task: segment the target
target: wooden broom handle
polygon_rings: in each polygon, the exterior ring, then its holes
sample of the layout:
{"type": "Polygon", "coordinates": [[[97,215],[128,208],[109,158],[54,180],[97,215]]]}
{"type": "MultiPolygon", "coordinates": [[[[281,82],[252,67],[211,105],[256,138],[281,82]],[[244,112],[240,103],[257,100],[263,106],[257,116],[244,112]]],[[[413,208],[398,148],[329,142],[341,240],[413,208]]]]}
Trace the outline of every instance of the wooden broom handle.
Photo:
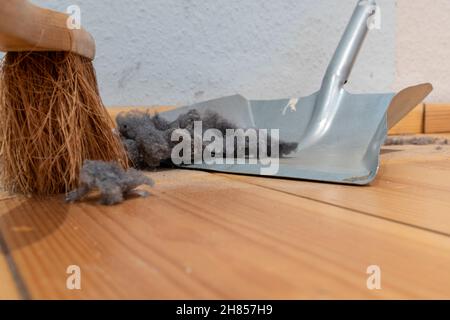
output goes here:
{"type": "Polygon", "coordinates": [[[0,0],[0,51],[68,51],[76,53],[92,60],[95,56],[95,42],[92,36],[84,29],[72,30],[67,27],[68,15],[58,12],[42,8],[32,4],[26,0],[0,0]]]}

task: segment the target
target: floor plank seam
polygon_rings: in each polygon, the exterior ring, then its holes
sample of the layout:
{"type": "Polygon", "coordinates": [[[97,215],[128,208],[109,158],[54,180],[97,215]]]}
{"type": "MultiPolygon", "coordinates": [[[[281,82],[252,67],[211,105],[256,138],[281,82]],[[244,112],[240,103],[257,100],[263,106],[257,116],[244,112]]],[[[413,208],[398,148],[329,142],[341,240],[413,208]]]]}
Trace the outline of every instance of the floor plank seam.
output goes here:
{"type": "Polygon", "coordinates": [[[311,197],[301,195],[290,192],[269,187],[246,181],[245,182],[223,174],[221,173],[215,173],[218,175],[234,181],[238,181],[244,183],[263,188],[273,191],[279,192],[293,196],[312,201],[319,203],[336,207],[342,209],[350,211],[354,213],[360,214],[381,220],[409,227],[427,232],[446,237],[446,238],[450,238],[450,234],[436,230],[435,230],[417,225],[407,223],[397,220],[384,217],[380,217],[380,216],[359,210],[351,208],[325,201],[321,200],[315,199],[311,197]]]}
{"type": "Polygon", "coordinates": [[[4,237],[3,236],[2,232],[0,232],[0,251],[4,253],[6,262],[11,273],[15,284],[19,294],[22,300],[31,300],[31,295],[26,285],[24,280],[19,271],[18,267],[13,258],[10,250],[4,237]]]}

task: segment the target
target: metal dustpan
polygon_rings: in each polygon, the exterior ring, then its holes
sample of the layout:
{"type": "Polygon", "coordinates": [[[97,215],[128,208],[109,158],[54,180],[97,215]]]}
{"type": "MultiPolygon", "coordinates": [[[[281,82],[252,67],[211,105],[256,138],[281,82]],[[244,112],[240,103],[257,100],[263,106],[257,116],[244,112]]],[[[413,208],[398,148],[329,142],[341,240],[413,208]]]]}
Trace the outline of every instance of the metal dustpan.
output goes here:
{"type": "MultiPolygon", "coordinates": [[[[369,23],[376,13],[376,0],[362,0],[357,3],[356,8],[327,70],[320,90],[310,96],[296,99],[285,99],[266,101],[250,100],[238,95],[205,102],[177,109],[164,113],[164,117],[172,119],[192,108],[200,111],[213,110],[242,128],[279,129],[280,140],[300,143],[296,151],[279,161],[279,170],[275,176],[289,178],[360,185],[369,184],[376,176],[379,166],[379,153],[387,135],[388,129],[392,127],[424,99],[432,90],[431,84],[423,84],[405,89],[396,95],[392,93],[380,94],[351,94],[344,89],[360,49],[369,30],[369,23]]],[[[204,163],[184,166],[188,168],[240,174],[263,175],[262,164],[218,164],[208,165],[204,163]]]]}

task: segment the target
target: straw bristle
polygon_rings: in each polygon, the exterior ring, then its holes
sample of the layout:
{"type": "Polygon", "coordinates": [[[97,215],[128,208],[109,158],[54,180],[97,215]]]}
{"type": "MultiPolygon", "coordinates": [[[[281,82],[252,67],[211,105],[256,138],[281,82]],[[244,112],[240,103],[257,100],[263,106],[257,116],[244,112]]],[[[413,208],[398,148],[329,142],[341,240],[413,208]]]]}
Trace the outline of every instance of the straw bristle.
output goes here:
{"type": "Polygon", "coordinates": [[[91,61],[76,54],[63,52],[10,52],[5,55],[0,68],[0,132],[1,182],[4,189],[12,192],[46,195],[66,192],[77,187],[80,170],[85,159],[94,160],[118,161],[123,167],[127,167],[127,157],[119,137],[112,132],[113,124],[99,96],[95,72],[91,61]]]}

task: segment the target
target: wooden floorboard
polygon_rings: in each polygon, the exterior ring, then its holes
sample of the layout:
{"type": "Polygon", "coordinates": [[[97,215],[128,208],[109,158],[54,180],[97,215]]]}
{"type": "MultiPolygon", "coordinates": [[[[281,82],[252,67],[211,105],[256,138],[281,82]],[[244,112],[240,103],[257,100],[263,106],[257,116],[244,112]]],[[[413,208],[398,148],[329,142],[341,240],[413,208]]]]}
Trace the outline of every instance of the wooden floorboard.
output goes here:
{"type": "MultiPolygon", "coordinates": [[[[31,298],[142,298],[169,299],[261,298],[450,298],[450,237],[406,224],[298,196],[294,192],[269,188],[215,174],[193,171],[173,170],[149,174],[158,182],[152,196],[146,199],[133,199],[119,206],[109,207],[97,206],[94,200],[73,205],[64,204],[61,197],[43,200],[18,197],[0,202],[0,228],[31,298]],[[382,271],[382,291],[369,291],[366,286],[366,268],[371,265],[379,265],[382,271]],[[66,289],[67,269],[71,264],[81,267],[81,291],[66,289]]],[[[327,192],[339,194],[341,186],[334,186],[327,192]]],[[[437,217],[431,212],[422,212],[432,220],[437,217]]],[[[437,190],[446,186],[444,180],[438,183],[437,190]]],[[[389,171],[395,159],[383,169],[389,171]]],[[[408,177],[416,180],[413,169],[408,177]]],[[[320,187],[328,185],[301,182],[320,187]]],[[[352,187],[356,190],[371,190],[367,188],[352,187]]],[[[442,214],[442,223],[448,222],[442,214]]]]}
{"type": "Polygon", "coordinates": [[[3,240],[0,234],[0,300],[11,299],[20,299],[21,297],[15,281],[10,259],[7,252],[5,252],[7,249],[3,240]]]}
{"type": "Polygon", "coordinates": [[[368,187],[360,187],[275,179],[221,174],[222,176],[271,189],[284,192],[305,198],[337,206],[365,214],[371,215],[443,234],[450,235],[450,146],[394,146],[384,148],[379,175],[375,181],[368,187]]]}

